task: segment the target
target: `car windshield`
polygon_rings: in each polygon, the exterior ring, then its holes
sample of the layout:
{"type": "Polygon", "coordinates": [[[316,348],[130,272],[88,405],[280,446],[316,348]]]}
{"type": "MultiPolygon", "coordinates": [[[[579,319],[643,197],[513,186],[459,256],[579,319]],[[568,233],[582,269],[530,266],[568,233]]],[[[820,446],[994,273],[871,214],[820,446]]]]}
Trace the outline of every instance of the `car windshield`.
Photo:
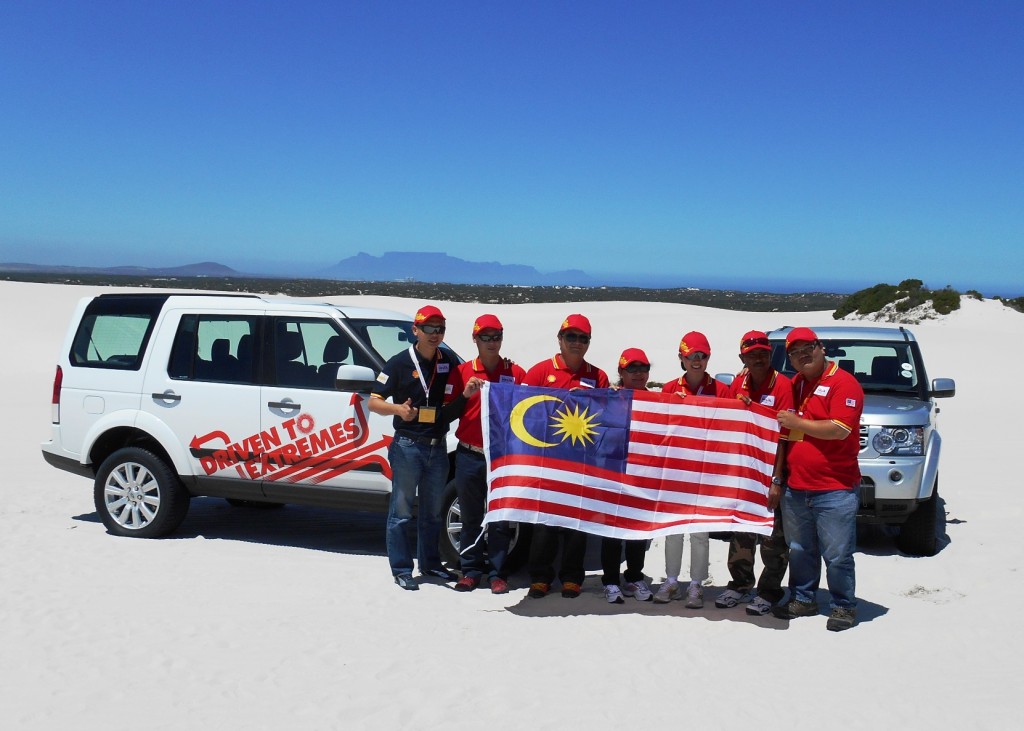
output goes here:
{"type": "MultiPolygon", "coordinates": [[[[826,340],[825,345],[827,358],[855,376],[866,392],[895,392],[916,393],[921,389],[925,379],[916,350],[909,341],[826,340]]],[[[773,343],[772,361],[775,368],[790,377],[795,376],[795,371],[785,353],[784,343],[777,341],[773,343]]]]}
{"type": "MultiPolygon", "coordinates": [[[[380,358],[383,363],[416,342],[412,331],[413,321],[384,319],[349,319],[347,323],[363,342],[369,345],[380,358]]],[[[455,362],[461,363],[462,359],[450,348],[446,344],[442,343],[441,347],[450,354],[455,362]]]]}

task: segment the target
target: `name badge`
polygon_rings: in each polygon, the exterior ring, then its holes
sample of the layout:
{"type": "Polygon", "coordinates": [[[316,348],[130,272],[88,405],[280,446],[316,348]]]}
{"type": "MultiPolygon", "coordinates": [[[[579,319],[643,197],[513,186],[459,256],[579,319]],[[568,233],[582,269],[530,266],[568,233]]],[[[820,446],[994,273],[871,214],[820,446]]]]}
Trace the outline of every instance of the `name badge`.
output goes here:
{"type": "Polygon", "coordinates": [[[450,395],[453,391],[453,385],[451,384],[446,384],[445,389],[445,393],[446,395],[450,395]]]}
{"type": "Polygon", "coordinates": [[[596,380],[592,379],[581,379],[581,385],[585,386],[589,388],[596,388],[596,380]]]}
{"type": "Polygon", "coordinates": [[[418,421],[421,423],[435,423],[437,410],[436,407],[420,407],[418,410],[418,421]]]}
{"type": "Polygon", "coordinates": [[[499,383],[510,383],[514,384],[514,377],[509,375],[501,375],[499,379],[499,383]]]}
{"type": "Polygon", "coordinates": [[[763,395],[761,401],[761,405],[768,406],[774,406],[775,400],[773,395],[763,395]]]}
{"type": "Polygon", "coordinates": [[[438,363],[436,367],[437,373],[449,373],[449,363],[438,363]]]}
{"type": "Polygon", "coordinates": [[[829,391],[829,387],[824,385],[820,385],[814,390],[814,395],[823,397],[828,395],[829,391]]]}

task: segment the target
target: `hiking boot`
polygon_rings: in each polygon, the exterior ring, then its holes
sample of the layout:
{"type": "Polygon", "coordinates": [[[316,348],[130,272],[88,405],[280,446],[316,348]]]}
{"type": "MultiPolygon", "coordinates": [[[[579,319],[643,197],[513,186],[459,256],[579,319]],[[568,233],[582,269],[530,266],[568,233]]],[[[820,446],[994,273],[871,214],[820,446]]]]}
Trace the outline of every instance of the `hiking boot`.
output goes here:
{"type": "Polygon", "coordinates": [[[575,598],[579,596],[581,592],[581,585],[574,582],[563,582],[562,587],[561,594],[563,598],[575,598]]]}
{"type": "Polygon", "coordinates": [[[697,583],[690,583],[686,591],[686,597],[685,606],[692,609],[703,608],[704,604],[703,597],[703,587],[697,583]]]}
{"type": "Polygon", "coordinates": [[[395,583],[403,589],[413,591],[418,590],[419,588],[418,584],[412,574],[405,573],[395,576],[394,579],[395,583]]]}
{"type": "Polygon", "coordinates": [[[618,585],[604,585],[604,595],[608,603],[613,604],[623,604],[624,602],[623,594],[618,585]]]}
{"type": "Polygon", "coordinates": [[[834,607],[831,611],[831,613],[826,625],[827,630],[836,632],[845,630],[853,627],[856,621],[856,607],[834,607]]]}
{"type": "Polygon", "coordinates": [[[550,589],[550,584],[543,582],[535,582],[530,585],[528,593],[528,598],[538,599],[546,596],[550,589]]]}
{"type": "Polygon", "coordinates": [[[670,582],[666,581],[661,584],[658,590],[653,596],[654,603],[667,603],[673,600],[677,600],[681,599],[685,596],[685,592],[677,582],[670,582]]]}
{"type": "Polygon", "coordinates": [[[496,577],[490,580],[490,589],[492,594],[501,594],[508,593],[509,587],[507,581],[499,577],[496,577]]]}
{"type": "Polygon", "coordinates": [[[777,617],[783,619],[792,619],[801,617],[814,616],[819,613],[819,605],[815,602],[805,602],[794,599],[783,605],[776,606],[773,610],[773,614],[777,617]]]}
{"type": "Polygon", "coordinates": [[[639,601],[646,602],[652,600],[653,594],[645,581],[641,579],[635,582],[627,582],[623,589],[623,594],[627,597],[632,597],[639,601]]]}
{"type": "Polygon", "coordinates": [[[455,584],[454,589],[460,592],[467,592],[472,591],[480,584],[480,578],[477,576],[464,576],[455,584]]]}
{"type": "Polygon", "coordinates": [[[755,596],[746,606],[745,610],[748,615],[757,616],[762,616],[766,615],[772,611],[773,605],[772,603],[759,596],[755,596]]]}
{"type": "Polygon", "coordinates": [[[732,608],[741,603],[749,602],[751,598],[750,590],[740,591],[728,588],[716,598],[714,603],[717,608],[732,608]]]}

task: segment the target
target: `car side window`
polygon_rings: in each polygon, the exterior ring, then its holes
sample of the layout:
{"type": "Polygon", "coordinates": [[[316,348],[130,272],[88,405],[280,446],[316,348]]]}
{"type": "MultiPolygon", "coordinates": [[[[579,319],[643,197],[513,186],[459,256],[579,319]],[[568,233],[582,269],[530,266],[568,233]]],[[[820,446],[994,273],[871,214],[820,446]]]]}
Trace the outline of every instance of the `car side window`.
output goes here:
{"type": "Polygon", "coordinates": [[[256,318],[249,316],[187,314],[181,318],[175,337],[168,366],[168,373],[173,379],[250,384],[255,383],[255,348],[256,318]]]}
{"type": "Polygon", "coordinates": [[[273,318],[275,385],[330,390],[335,389],[339,366],[356,363],[357,352],[348,336],[340,332],[330,320],[307,318],[273,318]]]}

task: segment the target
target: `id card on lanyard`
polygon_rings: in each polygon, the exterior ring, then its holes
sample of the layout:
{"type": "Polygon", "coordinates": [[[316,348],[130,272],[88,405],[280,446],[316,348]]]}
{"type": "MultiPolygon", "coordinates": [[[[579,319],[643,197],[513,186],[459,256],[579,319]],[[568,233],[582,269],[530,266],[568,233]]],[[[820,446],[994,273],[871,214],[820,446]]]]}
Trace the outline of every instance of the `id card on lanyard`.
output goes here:
{"type": "Polygon", "coordinates": [[[429,406],[430,390],[437,371],[437,355],[435,352],[430,382],[428,383],[425,378],[419,365],[414,346],[409,346],[409,354],[413,364],[414,370],[418,377],[425,394],[425,405],[418,408],[418,422],[430,424],[435,423],[437,418],[437,406],[429,406]]]}

